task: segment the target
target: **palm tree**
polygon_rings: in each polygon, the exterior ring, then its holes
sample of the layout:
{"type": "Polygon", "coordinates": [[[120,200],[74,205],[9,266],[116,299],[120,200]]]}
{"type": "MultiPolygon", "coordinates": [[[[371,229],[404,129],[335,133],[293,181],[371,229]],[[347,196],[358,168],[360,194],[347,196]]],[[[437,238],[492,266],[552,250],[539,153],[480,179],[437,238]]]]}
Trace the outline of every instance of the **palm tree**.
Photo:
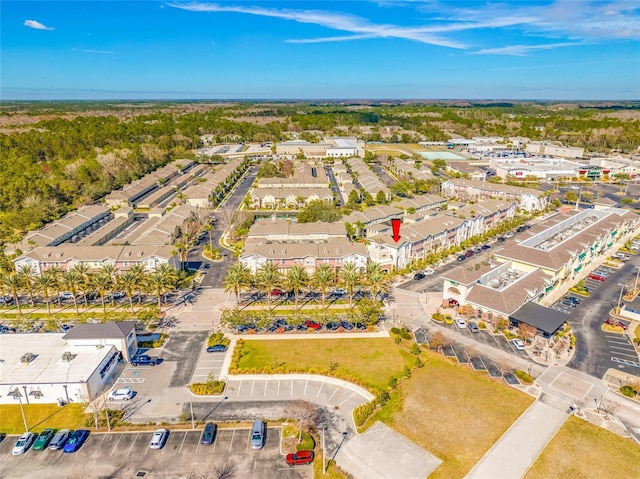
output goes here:
{"type": "Polygon", "coordinates": [[[150,274],[147,279],[149,287],[153,291],[157,298],[158,302],[158,308],[160,309],[162,305],[162,300],[164,296],[168,291],[170,289],[167,275],[160,271],[156,270],[150,274]]]}
{"type": "Polygon", "coordinates": [[[325,299],[326,291],[328,287],[335,283],[335,272],[332,266],[328,264],[322,264],[317,267],[312,276],[311,281],[312,284],[320,289],[322,297],[322,305],[324,310],[325,304],[325,299]]]}
{"type": "Polygon", "coordinates": [[[309,283],[309,279],[308,275],[306,271],[302,266],[298,265],[293,265],[290,269],[287,274],[285,279],[285,283],[288,289],[293,290],[294,294],[295,302],[295,308],[297,311],[298,303],[298,299],[300,290],[306,287],[309,283]]]}
{"type": "Polygon", "coordinates": [[[212,241],[212,232],[214,228],[215,227],[211,224],[207,224],[203,229],[208,233],[209,243],[209,249],[212,250],[213,250],[212,241]]]}
{"type": "Polygon", "coordinates": [[[114,306],[114,302],[113,289],[116,284],[117,274],[117,270],[114,264],[106,263],[101,266],[98,273],[107,276],[110,280],[110,287],[108,291],[110,294],[110,304],[112,308],[114,306]]]}
{"type": "Polygon", "coordinates": [[[134,313],[133,301],[132,297],[133,295],[133,291],[138,285],[139,280],[138,279],[137,274],[130,270],[127,270],[120,274],[117,280],[118,284],[118,287],[123,289],[129,299],[130,304],[131,312],[134,313]]]}
{"type": "Polygon", "coordinates": [[[144,286],[146,282],[146,278],[147,272],[144,265],[138,263],[133,265],[129,270],[136,278],[137,283],[135,284],[136,293],[138,296],[138,305],[142,304],[141,303],[142,293],[144,286]]]}
{"type": "Polygon", "coordinates": [[[83,263],[77,263],[72,266],[70,271],[75,272],[80,275],[82,281],[79,285],[79,287],[82,292],[83,296],[83,300],[85,308],[87,307],[87,293],[90,286],[89,272],[90,268],[89,264],[83,263]]]}
{"type": "Polygon", "coordinates": [[[112,286],[112,279],[107,275],[102,273],[98,273],[91,277],[91,282],[92,286],[96,289],[101,299],[102,308],[104,313],[106,314],[106,308],[104,299],[107,291],[109,291],[112,286]]]}
{"type": "Polygon", "coordinates": [[[48,268],[47,272],[51,275],[54,281],[54,289],[56,293],[57,297],[58,307],[61,307],[61,291],[60,291],[62,276],[64,274],[64,270],[60,267],[55,265],[49,268],[48,268]]]}
{"type": "Polygon", "coordinates": [[[374,300],[375,300],[379,291],[384,288],[387,281],[386,273],[381,268],[379,264],[374,262],[369,262],[367,266],[365,274],[365,280],[368,285],[371,289],[372,295],[374,300]]]}
{"type": "Polygon", "coordinates": [[[187,257],[188,248],[185,242],[176,242],[174,245],[174,250],[172,251],[172,255],[178,255],[180,262],[181,270],[184,270],[187,257]]]}
{"type": "Polygon", "coordinates": [[[34,292],[34,284],[37,277],[36,269],[33,265],[29,264],[19,266],[17,273],[21,281],[23,286],[25,287],[29,294],[32,307],[35,307],[34,292]]]}
{"type": "Polygon", "coordinates": [[[47,307],[48,314],[51,315],[50,302],[50,291],[56,288],[56,280],[53,274],[48,271],[44,271],[40,276],[38,276],[35,283],[37,287],[42,293],[45,299],[47,307]]]}
{"type": "Polygon", "coordinates": [[[78,305],[76,296],[79,289],[83,287],[84,280],[81,274],[73,269],[72,269],[64,273],[62,277],[62,284],[72,293],[76,314],[78,314],[78,305]]]}
{"type": "Polygon", "coordinates": [[[237,306],[239,306],[239,294],[250,286],[252,281],[251,272],[242,262],[235,262],[229,269],[223,285],[226,293],[232,291],[235,293],[237,306]]]}
{"type": "Polygon", "coordinates": [[[345,286],[349,293],[350,306],[354,305],[353,304],[353,296],[355,287],[360,283],[361,278],[361,274],[354,262],[347,262],[344,266],[340,271],[341,281],[345,286]]]}
{"type": "Polygon", "coordinates": [[[271,291],[281,282],[281,274],[274,263],[270,261],[268,261],[258,270],[257,279],[258,284],[265,290],[267,297],[268,309],[270,309],[271,303],[271,291]]]}
{"type": "Polygon", "coordinates": [[[3,283],[7,289],[11,292],[17,307],[19,315],[22,316],[21,306],[20,304],[19,297],[22,287],[22,281],[18,274],[14,273],[8,275],[3,278],[3,283]]]}

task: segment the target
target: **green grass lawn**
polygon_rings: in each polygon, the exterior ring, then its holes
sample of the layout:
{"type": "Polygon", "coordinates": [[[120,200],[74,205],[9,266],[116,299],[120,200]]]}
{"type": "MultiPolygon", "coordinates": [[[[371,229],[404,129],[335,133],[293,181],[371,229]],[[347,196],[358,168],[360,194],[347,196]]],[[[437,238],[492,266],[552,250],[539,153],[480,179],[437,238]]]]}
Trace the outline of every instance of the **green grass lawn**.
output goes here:
{"type": "Polygon", "coordinates": [[[413,371],[412,377],[405,381],[391,394],[391,400],[372,418],[380,420],[443,460],[442,464],[429,478],[463,478],[486,452],[533,401],[533,398],[483,374],[475,372],[440,355],[426,351],[425,367],[413,371]]]}
{"type": "Polygon", "coordinates": [[[605,478],[609,479],[638,477],[640,464],[640,447],[629,439],[625,439],[613,433],[572,415],[550,442],[525,476],[526,479],[557,477],[577,479],[598,478],[605,478]]]}
{"type": "Polygon", "coordinates": [[[415,363],[415,357],[388,338],[337,339],[333,338],[316,338],[308,340],[245,341],[237,367],[233,373],[246,374],[263,372],[268,373],[303,373],[322,374],[339,377],[354,382],[370,389],[379,391],[385,388],[392,376],[401,374],[405,366],[412,367],[415,363]]]}
{"type": "MultiPolygon", "coordinates": [[[[39,432],[48,427],[56,429],[78,429],[84,425],[85,418],[84,407],[80,404],[70,404],[60,407],[55,404],[25,404],[23,406],[29,430],[33,432],[39,432]]],[[[24,424],[19,404],[11,405],[0,405],[0,431],[7,434],[20,434],[24,432],[24,424]]]]}

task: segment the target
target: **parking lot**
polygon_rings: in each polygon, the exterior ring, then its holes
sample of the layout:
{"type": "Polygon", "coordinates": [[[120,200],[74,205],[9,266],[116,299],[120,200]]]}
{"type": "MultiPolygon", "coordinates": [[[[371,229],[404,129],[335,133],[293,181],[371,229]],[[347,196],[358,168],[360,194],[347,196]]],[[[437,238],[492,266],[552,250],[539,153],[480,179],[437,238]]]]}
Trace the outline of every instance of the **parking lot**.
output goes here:
{"type": "MultiPolygon", "coordinates": [[[[495,378],[502,378],[509,384],[516,385],[521,383],[506,364],[498,364],[484,355],[480,354],[468,347],[455,342],[455,337],[449,336],[453,340],[452,345],[442,348],[442,352],[445,356],[455,358],[460,364],[469,364],[475,371],[486,371],[489,376],[495,378]]],[[[525,359],[529,359],[524,351],[520,351],[516,349],[511,342],[501,335],[494,335],[486,331],[481,331],[478,333],[470,333],[467,328],[457,330],[464,333],[480,341],[507,352],[515,354],[525,359]]],[[[414,332],[416,340],[419,344],[428,344],[431,333],[424,328],[420,328],[414,332]]]]}
{"type": "Polygon", "coordinates": [[[186,477],[187,473],[211,471],[218,465],[234,464],[234,477],[259,477],[264,479],[287,478],[312,478],[312,466],[297,466],[293,468],[286,465],[284,456],[280,452],[280,439],[281,429],[268,427],[265,446],[262,450],[250,449],[250,432],[248,428],[220,429],[212,445],[200,445],[201,431],[181,430],[171,431],[165,446],[160,451],[148,448],[153,431],[91,434],[80,450],[73,454],[65,454],[60,451],[30,451],[20,456],[14,456],[10,453],[18,436],[8,436],[0,444],[0,456],[2,464],[2,477],[22,478],[33,477],[35,470],[39,476],[54,478],[89,477],[144,477],[148,478],[165,477],[186,477]]]}

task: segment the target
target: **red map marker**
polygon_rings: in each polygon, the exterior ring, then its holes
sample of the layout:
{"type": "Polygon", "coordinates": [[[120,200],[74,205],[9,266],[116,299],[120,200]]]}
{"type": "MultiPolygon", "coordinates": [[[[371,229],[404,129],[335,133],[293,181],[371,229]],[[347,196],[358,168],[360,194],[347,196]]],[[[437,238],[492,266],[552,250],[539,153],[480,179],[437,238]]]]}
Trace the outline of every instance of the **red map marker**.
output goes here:
{"type": "Polygon", "coordinates": [[[391,220],[392,224],[393,232],[392,239],[397,243],[401,237],[400,234],[400,230],[401,220],[399,219],[395,219],[395,218],[391,220]]]}

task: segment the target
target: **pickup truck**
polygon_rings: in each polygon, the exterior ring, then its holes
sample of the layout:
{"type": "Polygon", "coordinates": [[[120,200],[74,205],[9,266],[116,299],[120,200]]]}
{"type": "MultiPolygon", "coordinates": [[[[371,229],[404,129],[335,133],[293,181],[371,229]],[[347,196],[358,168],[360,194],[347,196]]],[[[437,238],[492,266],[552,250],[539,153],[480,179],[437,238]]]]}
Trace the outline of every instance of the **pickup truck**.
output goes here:
{"type": "Polygon", "coordinates": [[[314,457],[314,451],[299,451],[295,453],[291,453],[286,456],[286,461],[289,466],[312,464],[314,457]]]}
{"type": "Polygon", "coordinates": [[[139,355],[132,358],[130,362],[132,366],[154,366],[160,363],[161,359],[156,357],[152,357],[147,355],[139,355]]]}

